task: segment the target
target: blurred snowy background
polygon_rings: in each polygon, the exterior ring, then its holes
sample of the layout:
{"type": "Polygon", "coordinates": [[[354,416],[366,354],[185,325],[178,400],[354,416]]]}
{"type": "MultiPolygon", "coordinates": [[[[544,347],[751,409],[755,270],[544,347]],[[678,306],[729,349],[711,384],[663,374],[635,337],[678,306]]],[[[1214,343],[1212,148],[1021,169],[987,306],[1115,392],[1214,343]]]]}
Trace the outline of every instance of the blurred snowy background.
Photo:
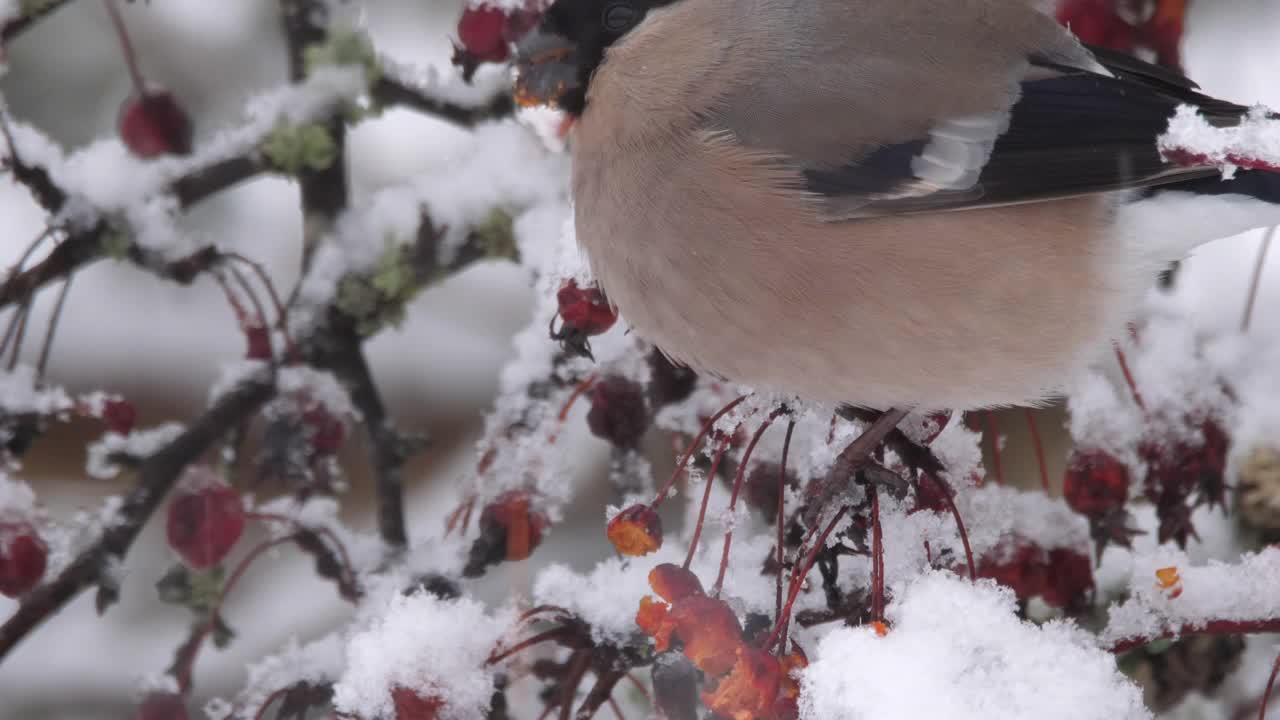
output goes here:
{"type": "MultiPolygon", "coordinates": [[[[435,444],[407,468],[409,528],[439,523],[449,506],[440,499],[472,461],[481,413],[492,400],[500,367],[511,354],[510,337],[528,318],[532,291],[525,273],[512,266],[485,263],[419,295],[401,328],[384,333],[368,346],[375,378],[403,429],[430,432],[435,444]]],[[[74,392],[101,388],[126,394],[138,406],[142,424],[190,417],[201,408],[221,366],[243,355],[243,340],[220,291],[205,279],[188,288],[165,283],[126,264],[106,262],[76,276],[53,352],[48,374],[74,392]]],[[[0,720],[127,718],[136,699],[139,676],[164,670],[189,621],[187,611],[159,603],[152,582],[174,558],[152,526],[129,555],[122,602],[99,621],[86,594],[24,642],[0,668],[0,720]]],[[[173,91],[195,119],[197,142],[238,118],[246,98],[286,81],[285,53],[275,3],[258,0],[161,0],[123,5],[147,74],[173,91]]],[[[129,79],[102,3],[82,0],[58,12],[12,44],[0,89],[14,118],[40,127],[68,151],[114,132],[119,105],[130,92],[129,79]]],[[[330,585],[315,578],[308,561],[286,553],[257,565],[225,611],[240,635],[229,650],[204,653],[196,669],[196,697],[233,696],[245,682],[245,663],[281,646],[290,636],[305,640],[336,626],[349,611],[330,585]]],[[[1188,73],[1209,93],[1240,102],[1280,106],[1280,3],[1275,0],[1193,0],[1184,50],[1188,73]]],[[[294,285],[302,229],[294,183],[269,177],[246,183],[201,204],[183,221],[186,230],[265,263],[281,288],[294,285]]],[[[446,164],[473,148],[466,132],[408,110],[393,109],[354,130],[348,144],[350,175],[356,198],[446,164]]],[[[451,32],[461,7],[458,0],[370,0],[349,3],[384,55],[417,66],[435,65],[448,74],[451,32]]],[[[76,423],[56,426],[27,454],[24,473],[53,517],[66,522],[124,486],[85,477],[83,448],[99,428],[76,423]]],[[[549,559],[583,566],[608,549],[605,543],[574,543],[581,532],[599,533],[607,490],[598,481],[606,448],[585,440],[574,451],[580,488],[574,506],[529,566],[501,567],[484,581],[491,598],[521,586],[549,559]]],[[[1237,326],[1260,235],[1215,243],[1183,268],[1177,296],[1205,329],[1237,326]]],[[[10,265],[42,227],[43,215],[25,190],[0,175],[0,265],[10,265]]],[[[362,452],[348,447],[353,494],[343,507],[353,525],[369,528],[371,503],[362,452]]],[[[1280,277],[1273,272],[1262,284],[1256,326],[1276,328],[1273,308],[1280,307],[1280,277]]],[[[1058,413],[1042,415],[1055,477],[1064,454],[1058,413]]],[[[1031,458],[1005,458],[1011,481],[1034,483],[1031,458]]],[[[43,328],[55,293],[46,291],[36,302],[31,327],[43,328]]],[[[1000,419],[1013,447],[1025,447],[1017,414],[1000,419]]],[[[0,618],[14,606],[0,598],[0,618]]]]}

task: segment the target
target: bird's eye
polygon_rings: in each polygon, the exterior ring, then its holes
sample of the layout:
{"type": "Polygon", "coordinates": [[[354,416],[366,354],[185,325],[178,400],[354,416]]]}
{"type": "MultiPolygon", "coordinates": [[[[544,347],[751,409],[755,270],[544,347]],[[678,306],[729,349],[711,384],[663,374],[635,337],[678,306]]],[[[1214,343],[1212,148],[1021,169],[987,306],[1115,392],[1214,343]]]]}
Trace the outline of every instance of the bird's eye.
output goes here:
{"type": "Polygon", "coordinates": [[[606,7],[603,14],[603,25],[608,32],[621,34],[629,30],[640,20],[640,11],[629,2],[611,2],[606,7]]]}

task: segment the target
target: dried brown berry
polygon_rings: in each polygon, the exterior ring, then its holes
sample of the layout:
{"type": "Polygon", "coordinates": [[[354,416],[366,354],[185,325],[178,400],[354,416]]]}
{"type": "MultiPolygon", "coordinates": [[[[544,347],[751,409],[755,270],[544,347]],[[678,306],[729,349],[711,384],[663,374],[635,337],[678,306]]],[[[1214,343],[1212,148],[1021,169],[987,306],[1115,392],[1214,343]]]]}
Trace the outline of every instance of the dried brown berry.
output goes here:
{"type": "Polygon", "coordinates": [[[704,594],[703,587],[695,574],[681,566],[669,563],[664,563],[656,566],[650,571],[648,578],[651,588],[665,601],[672,603],[694,594],[704,594]]]}
{"type": "Polygon", "coordinates": [[[661,519],[649,505],[634,505],[619,512],[608,524],[606,534],[618,552],[630,556],[643,556],[655,551],[661,547],[663,540],[663,533],[661,519]]]}
{"type": "Polygon", "coordinates": [[[618,447],[630,449],[638,446],[650,424],[650,415],[646,404],[644,390],[638,383],[618,375],[608,375],[593,386],[591,407],[587,415],[588,425],[592,433],[618,447]]]}

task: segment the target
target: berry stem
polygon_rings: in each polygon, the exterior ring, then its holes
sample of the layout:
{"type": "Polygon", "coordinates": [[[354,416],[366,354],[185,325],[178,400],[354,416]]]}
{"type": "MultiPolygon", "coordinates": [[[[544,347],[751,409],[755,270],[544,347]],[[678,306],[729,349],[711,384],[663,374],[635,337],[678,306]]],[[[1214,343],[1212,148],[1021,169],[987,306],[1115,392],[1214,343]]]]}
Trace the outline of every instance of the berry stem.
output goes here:
{"type": "Polygon", "coordinates": [[[499,653],[496,648],[485,661],[484,665],[489,666],[500,662],[511,656],[528,648],[547,641],[572,636],[575,631],[567,625],[556,627],[530,637],[499,653]]]}
{"type": "Polygon", "coordinates": [[[880,504],[878,498],[878,490],[873,482],[867,484],[871,502],[872,528],[872,617],[874,621],[882,622],[884,610],[884,563],[882,529],[880,519],[880,504]]]}
{"type": "Polygon", "coordinates": [[[1115,354],[1126,383],[1130,390],[1136,405],[1145,413],[1147,409],[1142,396],[1137,386],[1126,357],[1122,349],[1117,345],[1115,348],[1115,354]]]}
{"type": "Polygon", "coordinates": [[[261,543],[252,549],[239,563],[225,581],[205,621],[197,628],[189,641],[180,651],[171,673],[177,682],[180,694],[185,695],[190,688],[193,666],[205,639],[215,626],[226,598],[255,560],[273,548],[291,542],[295,539],[292,534],[261,543]]]}
{"type": "Polygon", "coordinates": [[[985,434],[990,437],[993,468],[995,473],[996,484],[1003,486],[1005,483],[997,422],[993,413],[989,410],[982,411],[985,426],[985,434]]]}
{"type": "Polygon", "coordinates": [[[115,0],[104,0],[104,4],[110,17],[129,71],[130,77],[139,98],[146,97],[146,86],[145,79],[140,69],[135,50],[123,19],[115,0]]]}
{"type": "Polygon", "coordinates": [[[1280,226],[1272,226],[1266,233],[1259,247],[1253,270],[1245,307],[1241,323],[1241,334],[1245,333],[1249,330],[1254,310],[1256,300],[1270,247],[1280,226]]]}
{"type": "Polygon", "coordinates": [[[775,618],[780,618],[782,613],[783,595],[783,586],[785,530],[785,495],[786,477],[789,448],[797,420],[793,418],[789,421],[784,441],[780,464],[778,484],[778,499],[776,521],[776,562],[777,566],[776,585],[776,601],[775,618]]]}
{"type": "Polygon", "coordinates": [[[566,420],[570,411],[578,399],[587,392],[597,380],[597,375],[593,373],[583,380],[574,388],[560,408],[557,417],[556,426],[547,439],[548,444],[553,444],[557,441],[559,432],[566,420]]]}
{"type": "Polygon", "coordinates": [[[699,446],[703,439],[720,418],[727,414],[745,400],[748,396],[743,394],[722,408],[709,419],[704,424],[676,466],[669,480],[659,492],[650,506],[656,510],[665,499],[689,462],[693,454],[699,446]]]}
{"type": "Polygon", "coordinates": [[[925,474],[929,479],[938,485],[941,490],[950,511],[956,523],[958,532],[964,549],[970,580],[976,580],[976,567],[966,527],[955,503],[951,487],[943,479],[932,474],[925,474]]]}
{"type": "Polygon", "coordinates": [[[283,697],[290,689],[290,687],[283,687],[272,692],[262,703],[254,717],[254,720],[265,720],[267,711],[273,703],[283,697]]]}
{"type": "Polygon", "coordinates": [[[332,542],[342,564],[349,572],[353,572],[353,567],[345,545],[333,530],[327,527],[320,525],[314,527],[306,525],[290,517],[275,513],[266,513],[252,511],[245,513],[245,518],[261,521],[279,522],[288,524],[298,531],[308,531],[325,536],[332,542]]]}
{"type": "Polygon", "coordinates": [[[1052,494],[1044,447],[1033,412],[1030,408],[1024,408],[1023,412],[1027,423],[1037,461],[1042,487],[1046,495],[1052,494]]]}
{"type": "Polygon", "coordinates": [[[1274,662],[1259,707],[1258,720],[1266,720],[1267,707],[1277,679],[1277,675],[1280,674],[1280,656],[1279,654],[1274,662]]]}
{"type": "Polygon", "coordinates": [[[288,309],[283,303],[272,279],[261,264],[237,252],[224,252],[223,255],[248,267],[259,278],[272,302],[273,307],[277,315],[277,326],[281,332],[286,344],[286,349],[289,359],[294,361],[298,360],[301,356],[291,336],[288,320],[288,309]]]}
{"type": "Polygon", "coordinates": [[[703,527],[710,494],[713,485],[722,459],[729,445],[729,439],[722,440],[715,453],[705,481],[706,486],[700,506],[699,513],[687,555],[682,567],[688,571],[695,554],[703,527]]]}
{"type": "Polygon", "coordinates": [[[847,512],[848,507],[841,507],[810,548],[804,558],[804,562],[798,565],[792,573],[787,600],[784,607],[775,622],[774,628],[762,646],[767,651],[782,639],[779,656],[785,654],[786,645],[785,636],[790,615],[803,583],[803,579],[811,569],[818,553],[825,545],[827,538],[847,512]]]}
{"type": "MultiPolygon", "coordinates": [[[[738,465],[729,503],[729,515],[731,523],[750,458],[758,442],[776,418],[782,414],[785,410],[779,409],[772,412],[764,421],[753,435],[738,465]]],[[[717,598],[720,593],[727,568],[733,534],[732,523],[724,536],[722,555],[717,576],[710,595],[717,598]]]]}
{"type": "Polygon", "coordinates": [[[1109,650],[1114,654],[1121,654],[1158,640],[1178,638],[1185,636],[1244,634],[1261,634],[1280,633],[1280,618],[1241,621],[1231,620],[1216,620],[1196,625],[1190,624],[1149,636],[1139,636],[1122,639],[1114,643],[1109,650]]]}

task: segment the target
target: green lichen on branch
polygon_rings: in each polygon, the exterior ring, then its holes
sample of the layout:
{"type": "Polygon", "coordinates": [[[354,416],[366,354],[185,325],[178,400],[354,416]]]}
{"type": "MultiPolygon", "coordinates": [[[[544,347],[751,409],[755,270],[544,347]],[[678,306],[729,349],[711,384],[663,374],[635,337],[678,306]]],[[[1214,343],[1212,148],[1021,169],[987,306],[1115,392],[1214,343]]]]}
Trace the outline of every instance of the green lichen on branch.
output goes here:
{"type": "Polygon", "coordinates": [[[298,175],[305,171],[318,172],[328,168],[338,160],[338,146],[328,129],[320,124],[291,125],[282,123],[259,145],[262,152],[277,171],[291,175],[298,175]]]}
{"type": "Polygon", "coordinates": [[[357,66],[363,69],[365,81],[372,85],[381,77],[382,69],[372,42],[368,35],[362,32],[345,30],[331,32],[324,42],[308,46],[303,53],[306,71],[310,73],[321,67],[348,67],[357,66]]]}
{"type": "Polygon", "coordinates": [[[368,337],[386,325],[399,326],[404,319],[406,306],[423,286],[414,270],[413,249],[410,245],[398,242],[394,237],[388,237],[383,252],[369,273],[358,276],[348,276],[339,283],[335,307],[356,321],[357,332],[368,337]]]}

